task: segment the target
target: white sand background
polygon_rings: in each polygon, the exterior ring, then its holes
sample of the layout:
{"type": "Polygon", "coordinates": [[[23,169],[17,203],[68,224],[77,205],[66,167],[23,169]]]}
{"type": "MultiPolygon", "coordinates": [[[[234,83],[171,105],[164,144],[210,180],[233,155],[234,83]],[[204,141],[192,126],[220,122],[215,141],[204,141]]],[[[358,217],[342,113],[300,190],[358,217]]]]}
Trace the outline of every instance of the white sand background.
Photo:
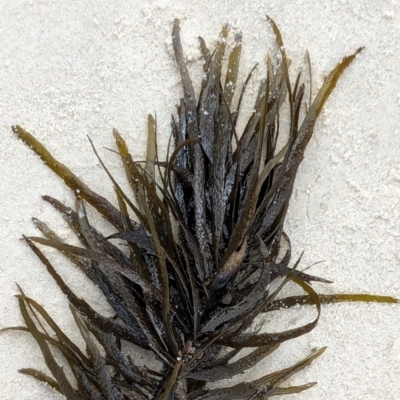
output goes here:
{"type": "MultiPolygon", "coordinates": [[[[82,343],[69,311],[67,302],[39,261],[20,239],[21,234],[38,235],[30,219],[33,215],[45,221],[65,239],[73,243],[74,238],[57,213],[40,196],[47,193],[68,204],[73,205],[73,195],[36,155],[12,134],[10,126],[18,123],[36,136],[50,151],[101,194],[114,199],[112,187],[90,148],[86,135],[90,135],[98,148],[114,148],[111,130],[115,126],[127,140],[134,157],[142,159],[146,141],[146,119],[149,112],[157,111],[161,147],[166,145],[170,131],[169,121],[181,91],[171,43],[172,21],[177,17],[181,19],[182,39],[194,82],[198,86],[201,64],[197,38],[201,34],[210,46],[214,45],[221,27],[226,21],[243,34],[242,72],[239,84],[256,62],[261,63],[254,81],[262,77],[264,57],[273,47],[273,36],[264,16],[269,14],[280,27],[288,54],[293,60],[292,73],[303,63],[305,49],[309,50],[313,66],[314,95],[326,75],[343,57],[364,44],[365,49],[343,76],[325,106],[299,172],[287,222],[287,232],[291,236],[295,257],[305,250],[303,267],[322,259],[326,262],[313,267],[309,272],[334,280],[334,285],[315,285],[320,292],[376,293],[400,297],[400,4],[397,0],[333,1],[177,1],[84,1],[16,0],[12,3],[2,0],[0,16],[0,113],[1,150],[0,210],[1,232],[0,267],[0,327],[22,324],[15,293],[17,281],[28,295],[39,301],[74,340],[82,343]]],[[[294,385],[316,380],[319,384],[305,393],[281,398],[288,399],[333,399],[394,400],[400,398],[400,305],[343,304],[323,307],[321,320],[315,331],[283,345],[273,356],[239,379],[250,379],[293,364],[316,348],[329,346],[323,356],[288,382],[294,385]]],[[[39,348],[27,334],[15,332],[0,333],[0,398],[5,400],[62,399],[60,395],[33,379],[16,372],[21,367],[31,367],[46,371],[39,348]]],[[[44,249],[69,286],[98,309],[110,313],[101,295],[82,274],[54,251],[44,249]]],[[[310,321],[316,312],[310,307],[279,313],[277,318],[265,320],[265,330],[275,331],[310,321]]],[[[102,155],[113,172],[124,182],[120,162],[114,154],[102,149],[102,155]]],[[[245,99],[251,106],[255,92],[255,84],[245,99]]],[[[110,230],[103,222],[99,221],[98,226],[110,230]]]]}

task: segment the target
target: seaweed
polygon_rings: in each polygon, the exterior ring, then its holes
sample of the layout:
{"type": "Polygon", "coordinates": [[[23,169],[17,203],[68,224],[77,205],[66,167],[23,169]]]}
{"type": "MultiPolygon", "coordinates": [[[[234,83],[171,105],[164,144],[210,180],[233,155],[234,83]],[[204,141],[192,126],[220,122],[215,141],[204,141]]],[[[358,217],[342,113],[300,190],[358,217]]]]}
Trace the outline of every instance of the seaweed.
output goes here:
{"type": "Polygon", "coordinates": [[[155,117],[149,115],[147,155],[144,163],[134,161],[122,136],[114,129],[116,147],[133,194],[129,197],[110,173],[91,142],[94,151],[115,189],[118,207],[91,189],[53,156],[38,140],[20,126],[14,126],[13,130],[74,192],[76,197],[75,210],[48,196],[42,197],[59,212],[79,239],[81,247],[66,244],[47,225],[36,218],[32,220],[45,237],[24,237],[26,242],[39,258],[69,301],[70,308],[86,346],[85,353],[66,336],[42,306],[28,297],[19,286],[18,302],[26,326],[5,328],[29,332],[37,341],[52,377],[29,367],[19,371],[48,384],[69,399],[135,399],[180,400],[262,399],[282,394],[299,393],[314,386],[315,382],[293,387],[280,386],[291,376],[311,363],[325,351],[323,347],[290,367],[231,387],[211,389],[206,385],[241,374],[275,351],[282,343],[305,334],[315,328],[320,316],[322,304],[349,301],[398,302],[394,298],[385,296],[346,294],[328,295],[318,294],[310,284],[329,281],[298,270],[301,257],[291,266],[291,243],[284,229],[284,222],[297,172],[323,106],[343,72],[355,59],[361,48],[343,59],[327,77],[314,100],[303,100],[306,90],[299,73],[293,85],[290,80],[288,60],[278,26],[268,17],[280,54],[275,63],[268,56],[266,77],[261,82],[253,113],[239,138],[236,130],[243,94],[254,70],[250,72],[240,92],[236,96],[242,37],[238,35],[228,57],[227,70],[223,83],[223,61],[226,57],[229,26],[223,26],[216,49],[212,53],[200,37],[200,45],[204,60],[204,72],[198,100],[187,68],[180,38],[179,20],[174,21],[172,39],[183,90],[176,116],[172,116],[172,141],[176,149],[163,161],[159,159],[157,148],[157,123],[155,117]],[[115,318],[104,317],[70,289],[37,245],[53,247],[61,252],[98,286],[115,312],[115,318]],[[288,308],[299,304],[316,306],[317,315],[312,322],[279,333],[260,333],[254,329],[254,319],[264,313],[288,308]],[[151,351],[162,366],[160,371],[137,365],[135,359],[121,350],[121,340],[151,351]],[[106,237],[88,220],[85,203],[91,206],[115,227],[116,233],[106,237]],[[282,106],[286,102],[289,112],[289,126],[284,146],[278,147],[282,106]],[[281,290],[289,282],[294,283],[306,293],[301,296],[281,297],[281,290]],[[51,352],[56,347],[71,373],[67,374],[51,352]],[[255,348],[248,354],[232,361],[244,348],[255,348]],[[114,239],[126,242],[126,251],[112,243],[114,239]],[[237,96],[237,108],[232,109],[237,96]]]}

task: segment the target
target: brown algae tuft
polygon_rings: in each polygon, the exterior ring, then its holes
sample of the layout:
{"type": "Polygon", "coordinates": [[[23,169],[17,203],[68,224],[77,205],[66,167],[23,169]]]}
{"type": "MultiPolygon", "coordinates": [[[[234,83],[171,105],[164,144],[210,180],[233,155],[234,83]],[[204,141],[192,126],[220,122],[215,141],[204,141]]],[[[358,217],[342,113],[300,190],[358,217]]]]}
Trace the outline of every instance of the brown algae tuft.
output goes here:
{"type": "Polygon", "coordinates": [[[303,100],[307,92],[300,73],[293,83],[289,78],[289,63],[277,25],[268,17],[280,52],[279,61],[274,64],[268,56],[265,80],[261,81],[253,112],[241,134],[236,131],[243,95],[253,71],[248,76],[234,105],[241,50],[240,36],[235,37],[235,43],[228,56],[226,77],[222,73],[229,27],[223,27],[216,49],[211,51],[200,37],[200,43],[204,64],[200,93],[197,99],[186,65],[180,38],[179,20],[174,21],[172,39],[183,90],[176,116],[171,117],[173,148],[164,162],[157,157],[157,121],[149,115],[147,153],[145,162],[133,161],[124,138],[114,129],[115,141],[133,196],[126,194],[110,173],[91,142],[94,151],[115,189],[117,207],[105,198],[94,192],[23,128],[16,126],[12,129],[75,193],[76,201],[74,209],[49,196],[42,197],[60,213],[81,242],[81,247],[66,244],[44,223],[34,217],[33,221],[44,237],[25,237],[26,242],[43,263],[69,301],[71,310],[86,346],[85,353],[66,336],[42,306],[27,296],[19,286],[18,300],[25,326],[5,328],[29,332],[36,339],[52,377],[29,367],[19,371],[48,384],[69,399],[126,399],[189,400],[262,399],[283,394],[299,393],[314,386],[315,382],[289,387],[280,385],[323,353],[323,347],[290,367],[264,376],[251,382],[242,382],[230,387],[211,389],[206,385],[243,373],[276,350],[281,343],[308,333],[317,325],[321,311],[321,304],[348,301],[398,302],[392,297],[348,294],[320,295],[310,286],[313,281],[330,283],[324,279],[299,271],[300,258],[292,264],[290,239],[284,231],[284,223],[296,175],[318,116],[341,74],[354,60],[361,49],[346,57],[327,76],[315,99],[303,100]],[[70,289],[40,249],[38,244],[59,250],[98,286],[115,312],[115,318],[108,318],[100,314],[70,289]],[[317,316],[311,323],[277,333],[260,333],[252,329],[255,318],[261,314],[292,307],[300,303],[316,306],[317,316]],[[137,365],[133,354],[125,354],[121,347],[121,340],[151,351],[163,367],[159,370],[137,365]],[[106,237],[89,222],[85,209],[86,202],[115,227],[116,234],[106,237]],[[300,296],[282,297],[281,290],[290,280],[306,293],[300,296]],[[283,103],[288,107],[289,121],[287,132],[281,133],[280,115],[283,103]],[[238,353],[245,348],[254,349],[237,360],[238,353]],[[126,249],[112,243],[113,238],[125,242],[126,249]],[[52,348],[57,348],[63,359],[53,356],[52,348]]]}

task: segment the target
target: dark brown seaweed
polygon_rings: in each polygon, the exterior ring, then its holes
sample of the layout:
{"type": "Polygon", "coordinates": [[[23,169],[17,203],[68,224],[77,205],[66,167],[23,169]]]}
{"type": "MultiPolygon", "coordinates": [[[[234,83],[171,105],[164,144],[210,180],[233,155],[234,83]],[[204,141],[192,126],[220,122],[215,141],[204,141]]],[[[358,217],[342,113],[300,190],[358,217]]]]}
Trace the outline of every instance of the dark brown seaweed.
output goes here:
{"type": "MultiPolygon", "coordinates": [[[[398,302],[392,297],[356,294],[319,295],[311,286],[312,281],[330,282],[297,270],[301,257],[290,267],[291,251],[290,241],[284,230],[284,222],[295,178],[322,108],[343,72],[353,61],[361,49],[344,58],[328,76],[314,100],[304,107],[304,94],[308,93],[299,75],[292,86],[289,77],[289,64],[279,30],[274,22],[268,18],[280,50],[280,59],[274,63],[267,56],[267,75],[261,82],[253,113],[240,137],[235,130],[244,91],[252,75],[252,69],[240,92],[236,110],[234,106],[241,50],[241,36],[236,36],[234,45],[228,56],[226,77],[223,83],[223,65],[229,26],[223,28],[215,51],[211,52],[200,37],[200,45],[204,60],[204,72],[198,100],[187,68],[180,38],[179,20],[174,22],[172,40],[183,90],[176,117],[172,117],[172,140],[176,149],[164,160],[159,160],[157,149],[157,122],[153,116],[148,116],[148,141],[145,163],[133,161],[123,137],[114,129],[116,145],[133,195],[124,194],[117,180],[110,173],[91,142],[94,151],[115,189],[117,207],[89,188],[28,132],[18,125],[12,129],[76,194],[75,210],[48,196],[43,198],[59,211],[79,239],[80,247],[66,244],[45,223],[33,218],[34,223],[46,238],[32,237],[24,239],[43,263],[69,301],[71,311],[86,345],[86,352],[81,351],[61,330],[41,305],[25,295],[20,287],[18,299],[25,326],[7,328],[31,333],[37,342],[52,376],[30,368],[19,371],[46,383],[69,399],[110,399],[203,400],[262,399],[282,394],[299,393],[314,386],[315,382],[293,387],[280,387],[282,383],[322,354],[326,348],[321,348],[291,367],[261,377],[253,381],[211,390],[204,385],[241,374],[275,351],[283,342],[300,336],[314,329],[320,317],[321,304],[348,301],[398,302]],[[82,270],[101,290],[115,312],[115,318],[105,318],[71,290],[36,244],[54,247],[82,270]],[[262,313],[289,308],[298,304],[315,305],[318,314],[312,322],[277,333],[257,333],[252,328],[254,319],[262,313]],[[151,351],[163,365],[159,372],[135,364],[135,357],[122,353],[121,340],[151,351]],[[90,204],[116,228],[115,234],[106,237],[93,226],[86,213],[85,203],[90,204]],[[281,107],[286,100],[289,108],[289,128],[283,145],[279,149],[281,107]],[[281,289],[290,281],[299,286],[306,295],[280,298],[281,289]],[[52,354],[53,347],[59,350],[75,379],[73,384],[52,354]],[[233,358],[245,347],[254,347],[253,351],[233,362],[233,358]],[[126,242],[126,251],[112,243],[115,239],[126,242]],[[303,119],[300,111],[306,108],[303,119]]],[[[311,68],[307,54],[309,75],[311,68]]]]}

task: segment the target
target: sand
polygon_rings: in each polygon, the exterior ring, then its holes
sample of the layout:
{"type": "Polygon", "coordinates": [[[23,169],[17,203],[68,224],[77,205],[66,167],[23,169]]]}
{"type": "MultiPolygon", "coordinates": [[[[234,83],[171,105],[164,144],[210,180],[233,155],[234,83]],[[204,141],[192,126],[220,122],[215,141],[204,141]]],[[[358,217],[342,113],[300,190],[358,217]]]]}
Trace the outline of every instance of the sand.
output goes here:
{"type": "MultiPolygon", "coordinates": [[[[294,247],[294,258],[304,250],[303,267],[324,259],[309,272],[335,281],[332,285],[315,285],[320,292],[376,293],[400,297],[400,160],[400,94],[400,4],[394,0],[338,1],[162,1],[20,1],[1,3],[0,23],[0,126],[2,141],[0,161],[0,217],[2,232],[0,259],[0,327],[22,324],[16,297],[18,282],[27,294],[40,302],[73,339],[82,344],[69,312],[67,302],[38,260],[20,239],[22,233],[33,236],[38,233],[31,221],[32,216],[40,217],[70,243],[75,240],[60,217],[40,196],[47,193],[72,206],[73,197],[58,178],[11,132],[10,125],[19,124],[34,134],[57,157],[101,194],[114,199],[112,187],[94,156],[86,136],[90,135],[113,172],[122,177],[119,159],[102,147],[114,148],[111,128],[116,127],[126,139],[135,158],[142,158],[146,143],[146,121],[148,112],[157,112],[161,147],[165,148],[168,139],[170,116],[181,94],[170,38],[173,18],[180,18],[183,42],[193,80],[198,83],[201,65],[197,36],[202,35],[208,44],[213,45],[223,24],[229,22],[235,32],[243,32],[242,72],[240,82],[256,62],[261,63],[254,79],[262,78],[265,55],[273,49],[273,37],[264,15],[269,14],[280,27],[294,73],[304,62],[304,53],[308,48],[312,60],[314,95],[326,75],[342,57],[361,46],[366,48],[344,75],[325,107],[299,172],[286,226],[294,247]]],[[[290,384],[318,381],[318,385],[305,393],[286,397],[292,399],[330,399],[396,400],[400,392],[400,311],[399,305],[362,304],[343,304],[324,307],[320,323],[314,331],[282,346],[276,354],[239,379],[252,379],[267,371],[289,366],[317,348],[328,346],[324,355],[311,366],[291,379],[290,384]]],[[[0,378],[1,398],[5,400],[59,399],[63,398],[44,385],[17,372],[18,368],[29,367],[45,370],[40,351],[34,340],[24,333],[9,332],[0,334],[0,378]]],[[[110,313],[100,293],[64,259],[46,248],[46,253],[69,285],[98,309],[110,313]]],[[[316,312],[311,308],[303,308],[301,314],[296,310],[265,320],[264,330],[276,330],[311,320],[316,312]]],[[[250,106],[254,95],[254,86],[245,98],[250,106]]],[[[112,231],[103,221],[97,221],[99,227],[112,231]]]]}

